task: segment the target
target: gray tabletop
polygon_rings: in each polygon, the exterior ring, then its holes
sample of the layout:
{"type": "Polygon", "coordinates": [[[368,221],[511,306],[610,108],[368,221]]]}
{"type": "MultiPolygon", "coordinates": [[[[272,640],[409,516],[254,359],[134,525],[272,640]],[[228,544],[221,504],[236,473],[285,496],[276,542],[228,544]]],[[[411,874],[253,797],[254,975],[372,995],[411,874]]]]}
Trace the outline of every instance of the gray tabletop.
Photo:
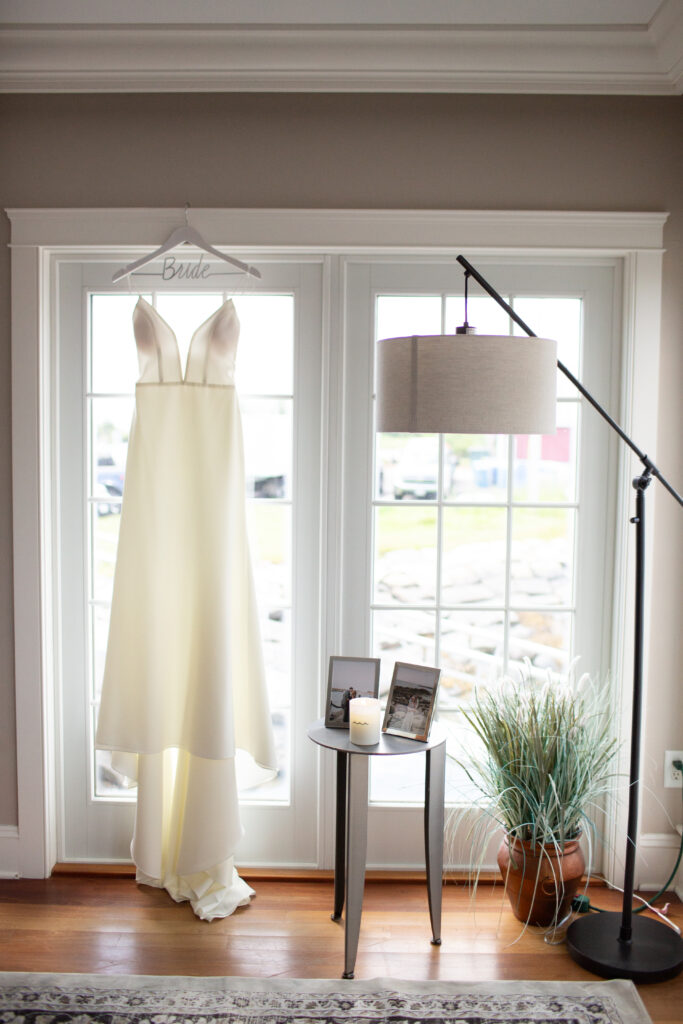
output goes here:
{"type": "Polygon", "coordinates": [[[315,743],[333,750],[357,754],[376,755],[394,755],[418,753],[443,744],[448,737],[445,728],[437,722],[432,723],[429,739],[425,742],[413,740],[381,732],[379,743],[374,745],[359,745],[351,743],[349,729],[334,729],[325,727],[323,717],[309,726],[308,735],[315,743]]]}

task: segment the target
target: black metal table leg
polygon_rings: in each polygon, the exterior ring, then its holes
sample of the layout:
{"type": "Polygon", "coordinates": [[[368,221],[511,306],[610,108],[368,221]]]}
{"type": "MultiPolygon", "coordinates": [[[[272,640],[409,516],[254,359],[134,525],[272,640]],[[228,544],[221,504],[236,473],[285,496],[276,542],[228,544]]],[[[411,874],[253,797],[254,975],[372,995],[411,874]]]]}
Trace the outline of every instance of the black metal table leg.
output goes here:
{"type": "Polygon", "coordinates": [[[432,945],[441,945],[441,922],[443,863],[444,817],[446,747],[445,742],[426,751],[424,819],[425,857],[430,918],[433,936],[432,945]]]}
{"type": "Polygon", "coordinates": [[[347,776],[348,754],[343,751],[337,751],[336,768],[336,816],[334,894],[334,911],[331,916],[333,920],[341,919],[345,898],[345,868],[347,817],[347,776]]]}
{"type": "Polygon", "coordinates": [[[353,979],[359,938],[365,877],[367,845],[369,758],[361,754],[351,754],[348,763],[348,804],[346,862],[346,906],[344,971],[342,978],[353,979]]]}

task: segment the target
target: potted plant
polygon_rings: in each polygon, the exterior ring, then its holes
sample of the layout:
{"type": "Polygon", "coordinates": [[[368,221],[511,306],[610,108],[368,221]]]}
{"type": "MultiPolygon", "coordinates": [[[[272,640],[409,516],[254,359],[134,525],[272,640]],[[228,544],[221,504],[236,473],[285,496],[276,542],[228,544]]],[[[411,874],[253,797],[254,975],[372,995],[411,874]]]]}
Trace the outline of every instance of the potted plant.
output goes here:
{"type": "Polygon", "coordinates": [[[479,750],[458,761],[475,787],[488,817],[477,844],[483,851],[495,829],[502,828],[504,833],[497,860],[515,916],[527,924],[550,925],[560,922],[568,912],[584,872],[585,862],[579,839],[583,833],[590,844],[596,832],[594,818],[597,800],[606,792],[613,777],[613,762],[617,744],[610,731],[604,700],[589,678],[559,680],[536,684],[528,667],[519,682],[507,679],[494,689],[476,691],[472,705],[462,713],[481,742],[479,750]]]}

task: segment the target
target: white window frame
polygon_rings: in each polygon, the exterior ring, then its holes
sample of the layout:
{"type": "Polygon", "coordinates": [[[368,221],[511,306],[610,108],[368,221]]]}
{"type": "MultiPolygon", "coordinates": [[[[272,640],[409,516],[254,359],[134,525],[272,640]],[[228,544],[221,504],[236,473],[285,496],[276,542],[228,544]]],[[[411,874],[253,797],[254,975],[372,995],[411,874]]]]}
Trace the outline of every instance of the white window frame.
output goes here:
{"type": "MultiPolygon", "coordinates": [[[[55,568],[70,567],[62,573],[61,606],[72,609],[63,623],[62,660],[56,663],[56,695],[63,712],[57,729],[58,861],[89,863],[95,861],[130,863],[129,850],[137,793],[94,795],[94,765],[85,766],[95,753],[90,689],[86,682],[89,672],[88,609],[91,594],[86,578],[93,554],[81,518],[89,490],[87,462],[86,367],[89,358],[90,296],[103,292],[134,300],[123,285],[113,286],[110,278],[121,262],[90,258],[59,262],[59,323],[54,335],[60,377],[57,403],[82,411],[75,418],[55,409],[61,457],[62,485],[54,516],[61,521],[62,542],[55,568]]],[[[290,742],[307,727],[317,698],[318,646],[318,559],[319,500],[320,344],[323,257],[285,257],[259,261],[266,282],[245,282],[245,294],[273,293],[291,296],[293,303],[292,422],[291,550],[296,559],[290,582],[290,608],[297,625],[290,635],[290,670],[299,683],[290,695],[288,734],[291,778],[299,780],[283,801],[251,800],[248,792],[241,797],[241,818],[245,834],[238,849],[242,864],[271,867],[276,849],[279,867],[317,867],[317,751],[314,745],[290,742]],[[265,820],[273,828],[268,840],[263,841],[265,820]]],[[[208,291],[205,283],[158,281],[144,286],[158,295],[208,291]]]]}
{"type": "MultiPolygon", "coordinates": [[[[372,545],[375,505],[398,508],[389,496],[377,500],[372,438],[373,421],[372,382],[375,353],[366,344],[375,331],[373,308],[379,295],[427,295],[441,299],[462,291],[463,279],[458,266],[432,257],[412,258],[405,256],[395,260],[357,257],[347,259],[347,359],[358,385],[347,389],[346,421],[354,425],[345,470],[346,497],[344,579],[341,589],[344,617],[343,650],[380,653],[372,648],[373,564],[375,555],[372,545]],[[360,551],[359,537],[366,538],[366,546],[360,551]]],[[[556,609],[571,615],[573,651],[581,656],[579,672],[588,666],[603,679],[609,671],[613,574],[612,501],[617,469],[617,439],[591,410],[582,408],[577,425],[577,492],[567,505],[572,507],[573,592],[566,607],[556,609]]],[[[509,298],[513,294],[579,296],[583,310],[581,378],[613,410],[619,397],[620,317],[616,314],[622,285],[619,260],[602,258],[495,259],[480,256],[477,268],[509,298]]],[[[409,804],[419,798],[419,765],[373,765],[368,859],[374,868],[418,867],[422,861],[420,807],[409,804]],[[394,800],[391,787],[394,768],[405,786],[405,770],[415,786],[394,800]],[[380,798],[374,786],[374,767],[389,770],[379,788],[388,795],[380,798]]],[[[470,855],[466,828],[449,835],[449,853],[455,869],[467,865],[470,855]]],[[[606,852],[599,842],[592,851],[592,871],[602,870],[606,852]]],[[[432,502],[400,502],[437,516],[439,497],[432,502]]],[[[447,801],[460,802],[457,782],[447,786],[447,801]]],[[[494,501],[499,512],[514,500],[510,494],[494,501]]],[[[569,387],[567,397],[582,406],[580,393],[569,387]]],[[[414,606],[389,603],[385,606],[398,613],[414,606]]],[[[438,541],[434,554],[436,567],[443,556],[438,541]]],[[[495,870],[495,856],[481,866],[495,870]]],[[[438,585],[433,598],[437,608],[441,600],[438,585]]],[[[403,656],[398,652],[387,652],[388,661],[403,656]]],[[[445,505],[452,510],[462,507],[457,501],[445,505]]],[[[458,719],[445,715],[456,729],[458,719]]]]}
{"type": "MultiPolygon", "coordinates": [[[[259,253],[325,254],[324,307],[322,338],[324,417],[322,422],[324,461],[321,576],[321,661],[336,650],[343,633],[338,597],[341,580],[341,500],[344,429],[343,406],[345,254],[454,256],[461,251],[476,264],[477,256],[545,258],[603,256],[623,261],[622,344],[620,423],[643,449],[656,453],[662,273],[662,236],[667,214],[576,212],[264,210],[196,209],[192,213],[194,227],[213,240],[229,239],[232,248],[257,263],[259,253]]],[[[146,252],[162,242],[182,218],[182,211],[173,209],[9,209],[12,232],[12,420],[14,563],[14,629],[17,732],[18,828],[12,842],[6,839],[1,851],[21,877],[47,877],[56,861],[55,750],[55,683],[59,637],[58,581],[54,571],[57,534],[52,508],[57,469],[53,423],[56,371],[52,327],[59,262],[96,253],[129,258],[131,251],[146,252]]],[[[620,445],[615,524],[617,530],[611,674],[618,681],[618,738],[629,736],[630,720],[633,584],[635,557],[634,533],[628,529],[633,461],[624,445],[620,445]]],[[[319,867],[332,862],[332,813],[324,794],[333,767],[321,759],[319,867]]],[[[618,877],[626,826],[626,807],[614,806],[610,818],[606,874],[618,877]]],[[[646,568],[646,608],[652,588],[652,562],[646,568]]],[[[647,543],[651,550],[655,516],[648,516],[647,543]]],[[[650,629],[647,621],[645,643],[646,665],[650,629]]]]}

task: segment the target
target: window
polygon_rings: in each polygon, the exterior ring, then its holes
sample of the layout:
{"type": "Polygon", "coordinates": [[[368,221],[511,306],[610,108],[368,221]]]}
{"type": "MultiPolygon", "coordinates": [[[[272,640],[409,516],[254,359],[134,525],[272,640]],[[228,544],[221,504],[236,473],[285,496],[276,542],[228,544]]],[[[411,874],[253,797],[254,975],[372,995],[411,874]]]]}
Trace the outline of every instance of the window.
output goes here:
{"type": "MultiPolygon", "coordinates": [[[[453,753],[467,740],[459,711],[471,698],[475,686],[485,686],[528,663],[537,677],[566,672],[574,658],[580,655],[580,670],[605,674],[609,637],[598,635],[589,619],[596,613],[595,594],[609,602],[604,583],[612,561],[605,512],[596,493],[586,493],[596,460],[605,462],[607,439],[599,421],[584,418],[579,395],[558,371],[557,433],[550,436],[374,434],[372,350],[363,361],[363,334],[374,343],[383,337],[451,333],[465,319],[461,280],[453,269],[435,265],[375,264],[350,267],[349,314],[364,303],[369,309],[362,327],[357,316],[349,338],[355,355],[349,360],[359,375],[367,374],[366,444],[369,452],[371,485],[365,489],[365,528],[372,539],[366,568],[359,563],[347,579],[366,608],[366,623],[357,614],[356,629],[367,637],[369,653],[382,659],[380,694],[386,694],[395,660],[442,667],[438,716],[450,726],[453,753]],[[595,535],[602,537],[603,551],[596,558],[595,535]]],[[[614,331],[601,332],[611,317],[614,283],[611,274],[526,265],[523,271],[499,265],[483,271],[538,335],[557,338],[559,359],[598,394],[608,392],[618,359],[609,342],[614,331]]],[[[409,759],[395,758],[372,763],[371,798],[376,805],[408,806],[422,801],[422,774],[409,759]]],[[[482,333],[513,334],[514,324],[492,298],[473,296],[468,303],[468,318],[482,333]]],[[[462,773],[452,761],[449,765],[449,799],[466,802],[468,786],[462,773]]],[[[349,509],[360,530],[363,516],[349,509]]],[[[353,502],[359,501],[362,488],[357,482],[353,502]]]]}
{"type": "MultiPolygon", "coordinates": [[[[176,333],[183,368],[192,334],[228,297],[233,299],[241,325],[236,372],[244,439],[247,515],[270,702],[279,764],[278,778],[267,785],[242,792],[243,820],[249,823],[252,862],[275,860],[278,855],[311,860],[315,849],[315,814],[303,829],[297,819],[300,807],[313,806],[316,796],[312,749],[296,747],[292,739],[310,719],[310,706],[315,700],[315,675],[310,666],[320,656],[308,638],[315,633],[316,603],[309,598],[297,599],[314,569],[318,548],[300,543],[301,535],[311,536],[309,516],[317,501],[317,443],[310,443],[311,425],[319,416],[320,391],[309,387],[306,374],[315,374],[319,361],[319,266],[280,266],[258,290],[242,294],[223,290],[179,289],[146,273],[144,295],[176,333]],[[280,822],[275,833],[263,827],[262,815],[280,822]],[[300,684],[292,685],[298,670],[300,684]]],[[[74,610],[70,618],[71,642],[64,647],[63,736],[64,817],[61,856],[70,859],[117,859],[126,857],[136,794],[112,768],[109,752],[93,749],[106,650],[128,444],[138,370],[131,316],[139,295],[111,291],[110,279],[101,266],[83,263],[64,277],[61,363],[62,556],[72,570],[62,578],[63,606],[74,610]]]]}

